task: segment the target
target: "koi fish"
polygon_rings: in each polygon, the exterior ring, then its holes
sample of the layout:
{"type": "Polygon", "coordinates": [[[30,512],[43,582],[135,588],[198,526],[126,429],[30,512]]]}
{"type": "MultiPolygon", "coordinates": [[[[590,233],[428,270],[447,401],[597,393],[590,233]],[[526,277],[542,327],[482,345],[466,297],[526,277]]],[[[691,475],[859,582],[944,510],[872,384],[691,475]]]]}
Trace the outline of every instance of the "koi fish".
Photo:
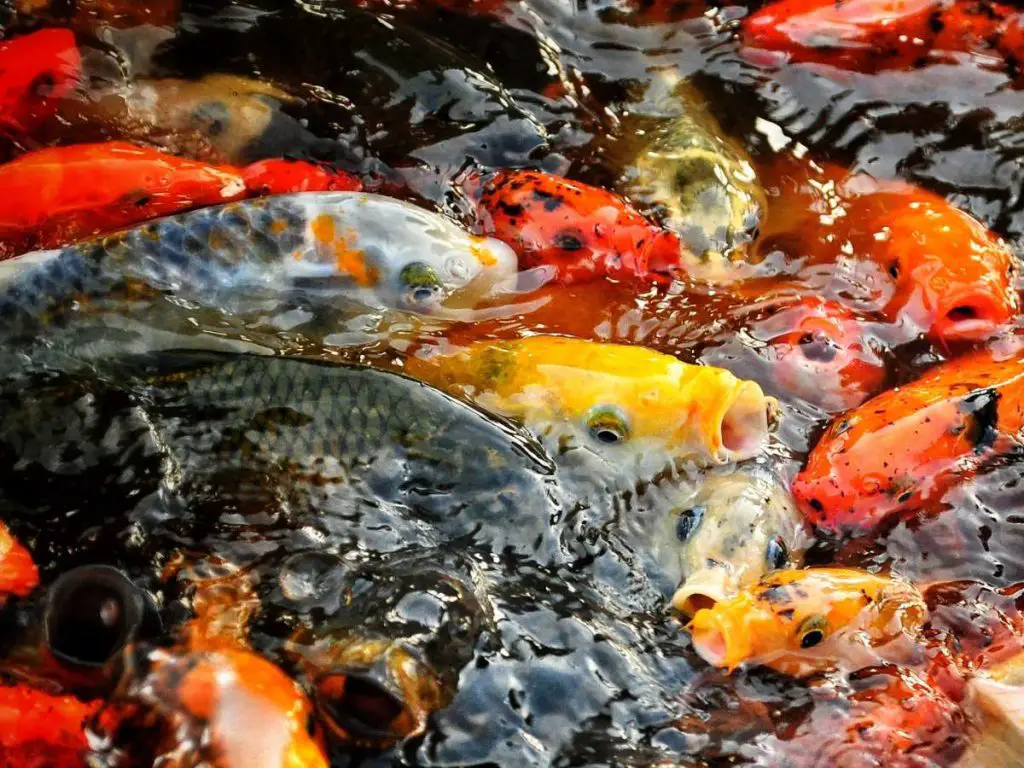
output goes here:
{"type": "MultiPolygon", "coordinates": [[[[52,138],[64,141],[70,133],[78,142],[124,140],[161,147],[175,154],[218,164],[240,165],[260,159],[296,152],[324,144],[297,121],[282,111],[281,105],[296,102],[295,98],[275,85],[239,76],[217,73],[193,81],[177,79],[119,79],[89,86],[60,104],[59,121],[52,121],[52,138]]],[[[51,138],[43,128],[41,138],[51,138]]]]}
{"type": "Polygon", "coordinates": [[[580,447],[620,469],[634,464],[639,468],[652,459],[663,464],[666,457],[684,458],[710,464],[725,464],[758,455],[766,443],[774,403],[755,383],[738,379],[725,369],[688,364],[642,347],[608,344],[561,337],[536,336],[509,341],[479,341],[447,357],[414,358],[407,361],[408,373],[492,412],[523,422],[559,455],[580,447]]]}
{"type": "Polygon", "coordinates": [[[766,343],[761,352],[771,365],[770,376],[782,389],[828,411],[843,411],[857,406],[882,389],[886,376],[885,362],[867,334],[867,324],[838,302],[810,296],[775,311],[769,317],[754,324],[750,330],[751,337],[766,343]]]}
{"type": "Polygon", "coordinates": [[[216,768],[245,768],[258,765],[268,768],[327,768],[328,761],[319,742],[312,705],[299,686],[274,664],[249,650],[224,650],[200,652],[154,649],[142,653],[142,663],[129,671],[125,682],[112,698],[112,702],[127,713],[113,728],[109,738],[113,748],[131,749],[135,728],[158,724],[161,741],[155,748],[158,762],[173,755],[175,760],[208,764],[216,768]],[[122,744],[119,729],[124,729],[126,744],[122,744]]]}
{"type": "Polygon", "coordinates": [[[958,0],[848,0],[839,4],[829,0],[780,0],[768,4],[742,21],[744,44],[751,48],[779,52],[789,61],[822,63],[839,68],[869,73],[885,70],[914,68],[933,62],[950,61],[957,52],[998,58],[1005,66],[1015,65],[1024,49],[1024,33],[1019,9],[989,0],[977,2],[958,0]]]}
{"type": "Polygon", "coordinates": [[[11,533],[6,525],[0,521],[0,606],[11,596],[26,597],[39,585],[39,573],[30,553],[11,533]]]}
{"type": "Polygon", "coordinates": [[[733,597],[696,612],[688,626],[695,649],[709,664],[732,671],[742,664],[767,666],[781,673],[798,677],[838,666],[866,667],[896,654],[907,654],[906,642],[924,625],[928,609],[918,590],[906,582],[851,569],[821,568],[817,569],[781,571],[765,576],[759,583],[733,597]]]}
{"type": "MultiPolygon", "coordinates": [[[[181,0],[76,0],[73,4],[73,17],[71,21],[76,27],[92,32],[100,25],[120,29],[149,25],[169,27],[176,24],[180,13],[181,0]]],[[[31,18],[61,14],[63,4],[56,0],[14,0],[13,6],[19,15],[31,18]]]]}
{"type": "Polygon", "coordinates": [[[833,422],[812,450],[806,465],[793,481],[792,492],[809,521],[832,533],[870,532],[892,516],[917,509],[940,498],[952,486],[970,477],[987,461],[1019,449],[1024,416],[1024,358],[1019,354],[1000,361],[989,352],[982,352],[941,364],[911,384],[883,393],[833,422]]]}
{"type": "Polygon", "coordinates": [[[48,693],[23,683],[0,685],[0,765],[16,768],[82,768],[88,749],[85,730],[86,723],[98,712],[100,702],[84,702],[70,695],[48,693]]]}
{"type": "Polygon", "coordinates": [[[620,280],[665,277],[681,266],[681,245],[677,235],[650,222],[619,196],[605,190],[541,172],[522,170],[501,170],[482,177],[470,177],[463,186],[474,207],[477,232],[497,238],[510,245],[518,255],[521,269],[545,268],[550,271],[554,280],[566,284],[607,277],[620,280]]]}
{"type": "Polygon", "coordinates": [[[64,29],[45,29],[24,36],[0,42],[0,132],[15,137],[23,136],[53,114],[61,100],[68,96],[78,81],[81,65],[79,52],[72,32],[64,29]]]}
{"type": "Polygon", "coordinates": [[[727,599],[755,583],[770,571],[801,566],[804,551],[811,542],[804,522],[788,491],[769,473],[753,468],[741,468],[734,472],[710,475],[690,502],[673,511],[668,518],[675,531],[661,538],[676,545],[683,580],[672,598],[673,607],[685,615],[693,615],[697,610],[727,599]]]}
{"type": "Polygon", "coordinates": [[[335,173],[311,163],[269,159],[240,169],[212,165],[171,156],[163,152],[120,142],[49,148],[28,153],[0,167],[0,186],[9,192],[0,201],[0,259],[38,248],[52,248],[193,208],[216,205],[246,197],[307,191],[359,189],[359,181],[346,173],[335,173]]]}
{"type": "MultiPolygon", "coordinates": [[[[94,303],[132,284],[138,297],[167,292],[207,307],[243,312],[293,300],[298,292],[316,302],[357,302],[369,306],[437,314],[484,297],[515,275],[515,256],[507,246],[494,239],[472,237],[441,216],[391,198],[355,192],[317,192],[266,198],[191,211],[59,250],[32,252],[0,263],[0,314],[5,332],[20,333],[37,326],[68,303],[89,299],[94,303]]],[[[114,302],[115,311],[125,305],[114,302]]]]}
{"type": "Polygon", "coordinates": [[[713,281],[724,281],[738,278],[735,262],[750,256],[747,247],[756,236],[768,202],[748,156],[739,144],[726,137],[695,91],[682,85],[679,76],[659,75],[658,87],[664,94],[653,98],[669,110],[682,108],[682,114],[655,130],[655,137],[631,163],[627,175],[616,185],[620,192],[640,206],[652,209],[652,216],[678,234],[684,244],[681,252],[686,272],[693,277],[713,281]]]}
{"type": "Polygon", "coordinates": [[[941,342],[968,342],[984,340],[1015,315],[1020,304],[1014,287],[1015,261],[1009,247],[975,219],[935,194],[903,182],[878,180],[861,173],[852,174],[828,165],[819,173],[810,165],[795,171],[785,171],[779,176],[787,190],[771,209],[779,214],[768,221],[760,249],[781,248],[791,257],[807,264],[871,262],[876,269],[873,278],[880,286],[880,311],[889,319],[941,342]]]}

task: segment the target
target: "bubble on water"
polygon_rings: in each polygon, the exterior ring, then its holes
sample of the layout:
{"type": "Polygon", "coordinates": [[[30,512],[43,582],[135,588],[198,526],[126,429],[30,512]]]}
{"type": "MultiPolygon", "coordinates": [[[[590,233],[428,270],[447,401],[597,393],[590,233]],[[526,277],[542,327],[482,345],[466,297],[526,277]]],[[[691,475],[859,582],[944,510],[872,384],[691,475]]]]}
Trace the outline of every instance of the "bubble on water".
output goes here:
{"type": "Polygon", "coordinates": [[[335,612],[340,606],[347,569],[340,558],[332,554],[306,552],[293,555],[286,560],[279,575],[279,583],[282,594],[289,600],[297,603],[304,611],[319,607],[329,614],[335,612]]]}

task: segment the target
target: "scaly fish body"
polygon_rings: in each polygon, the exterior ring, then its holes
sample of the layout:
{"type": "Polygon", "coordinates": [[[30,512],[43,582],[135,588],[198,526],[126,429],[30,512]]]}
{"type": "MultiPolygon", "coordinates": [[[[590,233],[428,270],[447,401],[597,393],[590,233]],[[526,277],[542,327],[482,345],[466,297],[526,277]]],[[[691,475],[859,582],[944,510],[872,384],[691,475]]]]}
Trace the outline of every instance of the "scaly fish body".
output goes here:
{"type": "Polygon", "coordinates": [[[472,177],[465,182],[466,190],[475,207],[478,229],[507,243],[517,252],[521,269],[541,268],[550,272],[555,281],[567,284],[607,277],[622,280],[668,277],[680,266],[681,245],[676,235],[646,219],[625,200],[609,191],[546,173],[524,170],[501,170],[480,178],[472,177]]]}
{"type": "Polygon", "coordinates": [[[143,440],[162,466],[155,485],[186,505],[210,498],[260,499],[276,491],[300,499],[326,494],[352,506],[351,493],[376,505],[403,505],[413,508],[426,536],[448,538],[486,529],[490,539],[523,545],[537,558],[555,552],[548,519],[564,498],[552,462],[530,435],[410,378],[370,368],[273,357],[182,352],[163,353],[139,362],[119,360],[119,370],[133,365],[138,374],[123,383],[97,382],[93,374],[12,380],[10,393],[0,399],[6,417],[0,425],[0,445],[25,466],[34,465],[65,478],[124,464],[143,440]]]}
{"type": "Polygon", "coordinates": [[[675,549],[682,580],[672,599],[673,607],[687,615],[692,615],[698,609],[729,598],[756,582],[771,571],[799,566],[810,540],[804,522],[789,493],[771,473],[753,468],[740,468],[733,472],[710,474],[693,498],[683,505],[674,509],[667,519],[672,528],[664,537],[666,549],[675,549]]]}
{"type": "Polygon", "coordinates": [[[373,307],[387,307],[425,313],[442,312],[451,303],[460,304],[488,294],[497,284],[515,274],[515,255],[498,241],[471,237],[443,217],[400,201],[371,194],[338,192],[298,194],[237,203],[185,213],[60,250],[29,253],[0,264],[0,314],[7,332],[29,330],[73,304],[89,305],[121,291],[145,298],[161,292],[211,308],[243,311],[272,308],[301,295],[314,302],[349,301],[373,307]]]}
{"type": "Polygon", "coordinates": [[[924,623],[928,610],[919,592],[909,583],[852,569],[822,568],[775,572],[734,597],[698,611],[688,625],[697,651],[711,664],[731,670],[742,664],[765,665],[785,674],[800,676],[839,665],[872,666],[885,656],[885,645],[893,644],[891,650],[900,655],[909,650],[898,641],[912,636],[924,623]]]}
{"type": "Polygon", "coordinates": [[[409,360],[409,373],[471,400],[483,408],[522,422],[549,445],[553,456],[582,448],[602,457],[617,473],[636,468],[638,477],[648,477],[674,458],[690,459],[702,464],[722,464],[749,458],[760,452],[767,439],[773,403],[754,382],[740,380],[724,369],[686,364],[671,357],[641,347],[609,344],[559,337],[537,336],[510,341],[478,342],[450,356],[409,360]]]}
{"type": "Polygon", "coordinates": [[[1024,357],[1019,353],[1000,361],[989,352],[981,352],[942,364],[914,382],[871,399],[853,411],[835,420],[815,445],[804,468],[793,482],[793,492],[809,521],[829,531],[841,533],[867,532],[898,513],[912,511],[939,499],[951,486],[968,478],[985,463],[1001,455],[1019,451],[1024,423],[1024,357]]]}

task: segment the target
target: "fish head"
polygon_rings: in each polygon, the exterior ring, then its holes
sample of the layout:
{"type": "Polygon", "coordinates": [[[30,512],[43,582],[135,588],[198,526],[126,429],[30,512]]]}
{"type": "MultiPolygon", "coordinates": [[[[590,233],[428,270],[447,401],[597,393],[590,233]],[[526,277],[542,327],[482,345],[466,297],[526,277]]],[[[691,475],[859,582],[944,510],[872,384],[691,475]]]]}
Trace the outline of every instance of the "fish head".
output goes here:
{"type": "Polygon", "coordinates": [[[56,103],[68,95],[77,85],[81,68],[81,59],[74,35],[69,29],[55,29],[42,30],[0,43],[0,68],[3,72],[0,95],[0,124],[16,132],[26,132],[51,115],[56,108],[56,103]]]}
{"type": "Polygon", "coordinates": [[[869,533],[892,516],[918,508],[927,498],[935,498],[955,480],[957,464],[991,443],[996,426],[998,394],[984,389],[973,390],[967,381],[946,386],[905,388],[883,393],[855,410],[836,419],[823,434],[811,452],[805,466],[792,482],[793,494],[809,522],[833,534],[869,533]]]}
{"type": "Polygon", "coordinates": [[[801,565],[804,552],[810,542],[803,519],[787,491],[769,474],[753,469],[710,475],[690,503],[672,511],[671,518],[681,566],[682,580],[672,599],[673,608],[690,617],[698,610],[728,599],[754,584],[769,572],[801,565]]]}
{"type": "Polygon", "coordinates": [[[859,405],[882,388],[886,377],[885,362],[867,334],[867,325],[846,308],[834,301],[809,297],[774,313],[750,330],[753,336],[767,343],[764,354],[771,360],[773,375],[783,388],[804,400],[831,411],[845,410],[859,405]]]}
{"type": "Polygon", "coordinates": [[[782,673],[799,677],[837,667],[861,668],[908,652],[907,639],[910,643],[928,616],[925,604],[918,591],[905,582],[851,569],[830,568],[778,571],[731,598],[696,612],[688,626],[695,649],[709,664],[731,670],[743,665],[764,665],[782,673]]]}
{"type": "Polygon", "coordinates": [[[151,748],[154,765],[172,757],[184,764],[202,763],[218,768],[239,768],[256,765],[272,768],[327,768],[328,762],[324,753],[313,708],[302,689],[277,666],[252,651],[228,648],[201,652],[132,648],[133,666],[112,699],[116,710],[127,714],[111,727],[110,743],[119,747],[119,729],[125,729],[125,747],[130,749],[139,739],[140,732],[158,734],[151,748]]]}
{"type": "Polygon", "coordinates": [[[393,261],[388,266],[390,274],[385,280],[385,291],[390,295],[393,306],[413,312],[443,316],[449,311],[471,308],[483,299],[493,295],[513,280],[516,272],[516,256],[507,245],[494,238],[469,236],[470,240],[460,246],[446,249],[425,247],[417,254],[409,253],[409,260],[393,261]]]}
{"type": "Polygon", "coordinates": [[[874,221],[877,247],[873,258],[887,269],[896,287],[887,307],[889,313],[903,318],[936,342],[978,342],[989,338],[1016,315],[1019,307],[1018,295],[1014,287],[1014,258],[1007,245],[990,232],[977,220],[939,198],[916,192],[887,215],[874,221]]]}
{"type": "Polygon", "coordinates": [[[511,249],[497,239],[472,236],[441,215],[400,200],[372,193],[343,192],[294,197],[307,207],[308,236],[313,245],[292,267],[297,270],[313,269],[312,275],[325,275],[330,279],[341,278],[347,287],[354,287],[367,302],[389,308],[456,319],[463,318],[463,311],[492,296],[513,282],[517,272],[517,260],[511,249]]]}
{"type": "Polygon", "coordinates": [[[535,336],[512,341],[476,342],[452,355],[412,361],[410,373],[475,402],[483,408],[524,423],[557,457],[583,452],[598,459],[608,476],[627,476],[637,482],[686,462],[704,466],[735,462],[758,454],[766,443],[776,407],[756,383],[738,379],[728,371],[710,366],[687,365],[672,357],[637,346],[616,345],[554,336],[535,336]]]}

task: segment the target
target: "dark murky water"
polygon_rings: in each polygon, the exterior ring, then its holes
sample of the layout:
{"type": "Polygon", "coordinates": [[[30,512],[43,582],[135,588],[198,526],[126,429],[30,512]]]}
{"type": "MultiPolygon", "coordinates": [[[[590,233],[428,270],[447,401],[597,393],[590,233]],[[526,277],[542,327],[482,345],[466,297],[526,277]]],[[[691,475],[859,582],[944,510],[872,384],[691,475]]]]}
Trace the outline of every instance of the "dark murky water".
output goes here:
{"type": "MultiPolygon", "coordinates": [[[[604,285],[544,289],[548,304],[469,327],[426,327],[373,314],[247,318],[197,314],[193,306],[157,306],[140,325],[109,319],[55,332],[34,351],[7,349],[0,430],[0,515],[33,551],[47,583],[72,566],[100,561],[121,567],[156,596],[166,628],[187,619],[186,587],[165,572],[178,555],[212,567],[225,560],[256,573],[261,607],[252,627],[252,645],[292,672],[297,667],[284,648],[297,631],[367,633],[411,638],[443,676],[450,704],[432,717],[426,734],[383,753],[335,746],[335,765],[827,765],[805,749],[798,762],[785,744],[812,743],[859,683],[831,681],[831,694],[758,670],[727,677],[701,663],[666,603],[676,582],[622,517],[652,513],[613,477],[585,486],[586,471],[558,471],[529,434],[399,379],[356,367],[331,374],[313,363],[280,362],[283,377],[299,377],[270,405],[284,412],[329,391],[334,398],[380,397],[402,429],[418,418],[421,442],[399,446],[384,428],[335,421],[329,407],[256,427],[221,402],[138,384],[126,368],[125,351],[144,352],[167,333],[207,342],[339,362],[393,365],[414,340],[515,336],[527,328],[642,344],[683,358],[721,364],[783,398],[787,418],[768,458],[791,477],[828,415],[784,393],[748,344],[749,310],[727,294],[652,289],[638,298],[629,288],[604,285]],[[56,370],[70,349],[89,351],[89,375],[33,373],[48,360],[56,370]],[[239,465],[228,448],[277,440],[259,462],[239,465]],[[486,464],[464,446],[494,446],[486,464]]],[[[964,64],[864,77],[809,65],[767,71],[741,57],[732,31],[745,6],[693,9],[678,23],[641,25],[616,3],[522,0],[492,18],[419,8],[362,10],[343,2],[267,2],[186,2],[176,34],[160,46],[149,74],[192,78],[216,71],[269,79],[305,101],[285,107],[297,127],[250,149],[254,156],[305,155],[335,163],[455,216],[465,213],[451,180],[468,167],[538,167],[604,186],[616,179],[637,147],[632,128],[667,116],[647,94],[658,71],[674,70],[700,87],[717,119],[761,162],[801,144],[814,155],[885,177],[909,179],[947,196],[1013,242],[1024,233],[1024,171],[1019,161],[1024,97],[1005,76],[964,64]]],[[[1011,465],[985,475],[945,499],[956,511],[902,524],[875,545],[820,552],[817,562],[890,567],[918,582],[977,580],[999,588],[1024,580],[1021,470],[1011,465]]],[[[904,380],[945,354],[917,341],[888,360],[890,380],[904,380]]],[[[98,66],[119,66],[110,47],[82,35],[98,66]]],[[[244,395],[266,391],[266,382],[246,382],[244,395]]],[[[36,608],[32,603],[16,606],[22,620],[36,608]]]]}

